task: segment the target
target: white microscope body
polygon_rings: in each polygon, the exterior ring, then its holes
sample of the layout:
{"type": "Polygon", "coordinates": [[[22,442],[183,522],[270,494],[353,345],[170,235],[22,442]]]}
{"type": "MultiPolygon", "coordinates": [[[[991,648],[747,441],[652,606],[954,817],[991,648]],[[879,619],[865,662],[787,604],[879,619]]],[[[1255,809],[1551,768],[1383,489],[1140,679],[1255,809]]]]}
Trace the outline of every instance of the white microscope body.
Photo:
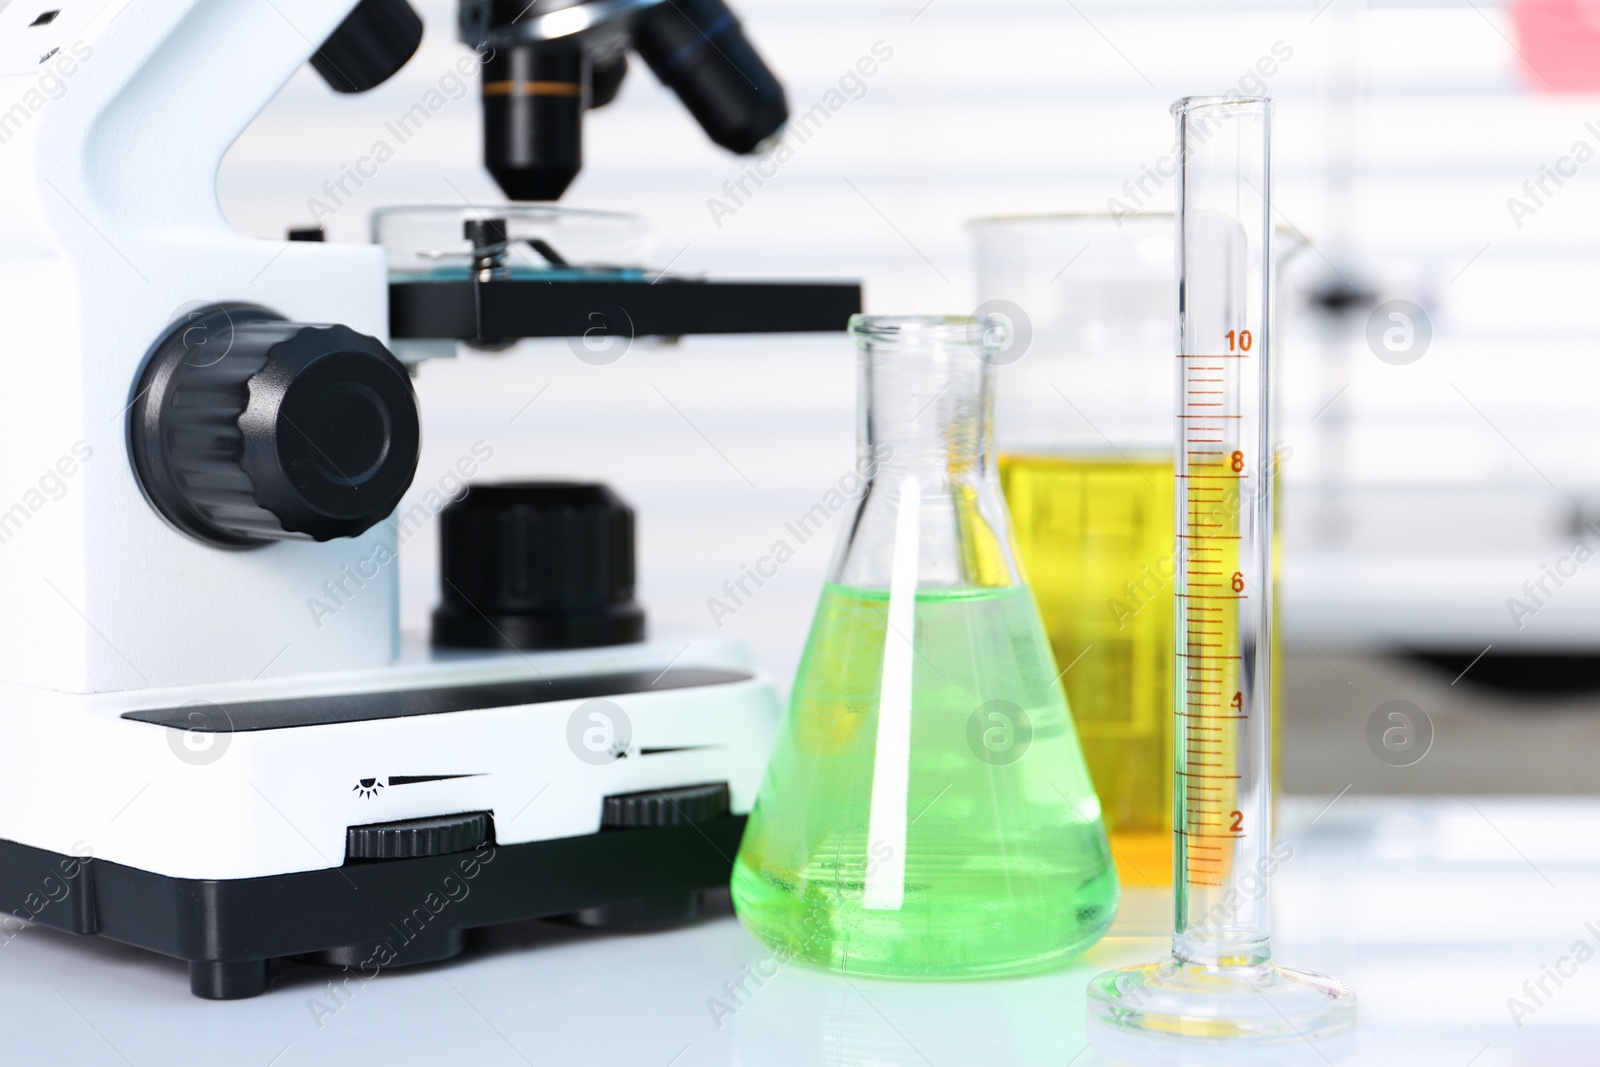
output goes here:
{"type": "Polygon", "coordinates": [[[154,506],[130,455],[130,416],[151,351],[202,307],[250,305],[294,323],[339,324],[380,343],[389,341],[388,277],[381,247],[251,240],[226,225],[214,184],[229,145],[355,6],[355,0],[44,0],[0,6],[0,267],[8,387],[0,396],[0,738],[0,909],[18,919],[116,938],[189,960],[194,992],[211,997],[249,996],[265,988],[267,959],[298,954],[357,967],[403,927],[440,878],[475,870],[480,892],[434,918],[435,931],[387,954],[404,962],[450,955],[466,927],[540,914],[640,904],[658,880],[684,917],[688,892],[715,884],[754,795],[778,714],[773,688],[733,641],[693,637],[563,652],[437,652],[399,640],[395,563],[373,570],[373,544],[397,542],[392,516],[358,535],[227,548],[183,533],[154,506]],[[727,786],[715,824],[600,833],[606,798],[706,785],[727,786]],[[357,853],[352,827],[477,816],[486,829],[418,824],[357,853]],[[358,567],[366,577],[331,616],[307,606],[358,567]]]}

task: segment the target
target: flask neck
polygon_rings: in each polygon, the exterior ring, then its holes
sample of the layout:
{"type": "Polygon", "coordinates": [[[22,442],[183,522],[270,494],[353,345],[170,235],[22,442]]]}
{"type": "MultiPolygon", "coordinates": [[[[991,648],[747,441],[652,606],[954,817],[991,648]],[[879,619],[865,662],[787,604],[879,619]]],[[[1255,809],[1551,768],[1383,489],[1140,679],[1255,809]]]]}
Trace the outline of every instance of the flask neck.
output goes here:
{"type": "Polygon", "coordinates": [[[993,445],[994,363],[988,358],[998,350],[1000,324],[987,320],[930,317],[901,319],[867,318],[852,325],[859,352],[858,450],[863,470],[871,472],[851,523],[845,527],[832,579],[864,588],[887,588],[898,556],[903,570],[907,551],[914,551],[917,585],[954,588],[1007,586],[1021,583],[999,481],[993,445]]]}
{"type": "Polygon", "coordinates": [[[930,339],[863,340],[859,363],[861,401],[858,413],[858,440],[860,447],[879,457],[879,475],[896,478],[915,475],[922,479],[924,490],[947,488],[950,481],[968,481],[981,477],[992,463],[993,370],[969,348],[965,330],[954,326],[939,330],[930,339]]]}

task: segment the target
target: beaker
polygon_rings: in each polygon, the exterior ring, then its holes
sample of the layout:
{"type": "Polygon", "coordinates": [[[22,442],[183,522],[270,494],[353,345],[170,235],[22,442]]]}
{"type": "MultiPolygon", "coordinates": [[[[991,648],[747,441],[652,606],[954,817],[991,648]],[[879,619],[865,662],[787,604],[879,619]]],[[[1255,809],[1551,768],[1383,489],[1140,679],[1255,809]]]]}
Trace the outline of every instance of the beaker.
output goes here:
{"type": "Polygon", "coordinates": [[[975,978],[1041,970],[1073,956],[1099,938],[1113,918],[1119,890],[1095,797],[1032,595],[1020,576],[991,443],[994,362],[1003,346],[1004,323],[987,318],[857,316],[850,327],[859,349],[858,453],[866,488],[842,530],[784,720],[733,871],[733,902],[744,924],[783,958],[799,958],[850,974],[914,978],[975,978]]]}
{"type": "MultiPolygon", "coordinates": [[[[1063,675],[1062,680],[1102,808],[1122,886],[1167,888],[1172,884],[1171,805],[1174,557],[1172,371],[1177,305],[1174,296],[1175,215],[1168,213],[1121,215],[1088,213],[979,219],[972,222],[980,306],[1011,317],[1019,333],[1002,359],[997,382],[997,435],[1000,471],[1022,562],[1063,675]]],[[[1280,271],[1306,244],[1297,231],[1277,229],[1274,271],[1280,271]]],[[[1131,915],[1124,900],[1124,928],[1164,921],[1154,910],[1131,915]]],[[[1283,703],[1274,691],[1273,715],[1283,703]]],[[[1283,643],[1273,642],[1275,662],[1283,643]]]]}
{"type": "Polygon", "coordinates": [[[979,300],[1011,318],[1018,333],[998,374],[997,431],[1001,477],[1027,579],[1033,587],[1102,809],[1120,879],[1125,888],[1171,885],[1171,731],[1174,547],[1171,388],[1174,319],[1173,215],[1121,216],[1087,214],[975,220],[979,300]]]}

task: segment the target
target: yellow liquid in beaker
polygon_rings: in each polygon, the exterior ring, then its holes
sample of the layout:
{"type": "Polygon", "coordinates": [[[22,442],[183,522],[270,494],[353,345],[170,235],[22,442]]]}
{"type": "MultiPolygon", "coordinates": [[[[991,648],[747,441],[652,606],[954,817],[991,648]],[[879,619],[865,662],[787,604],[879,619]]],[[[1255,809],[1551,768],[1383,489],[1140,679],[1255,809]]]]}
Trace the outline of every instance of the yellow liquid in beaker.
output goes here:
{"type": "Polygon", "coordinates": [[[1172,884],[1172,688],[1174,617],[1174,471],[1170,455],[1141,454],[1125,457],[1114,455],[1001,455],[999,467],[1020,553],[1059,667],[1085,759],[1096,787],[1118,874],[1125,888],[1172,884]]]}

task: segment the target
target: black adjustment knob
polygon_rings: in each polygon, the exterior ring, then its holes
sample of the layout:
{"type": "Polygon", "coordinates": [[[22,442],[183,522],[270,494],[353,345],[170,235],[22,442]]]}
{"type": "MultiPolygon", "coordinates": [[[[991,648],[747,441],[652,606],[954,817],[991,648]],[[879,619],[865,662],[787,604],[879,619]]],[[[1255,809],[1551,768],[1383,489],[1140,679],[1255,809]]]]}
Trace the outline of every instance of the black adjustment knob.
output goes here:
{"type": "Polygon", "coordinates": [[[603,484],[521,483],[473,487],[441,514],[441,603],[433,617],[433,643],[438,646],[529,650],[595,647],[642,641],[645,615],[634,602],[634,519],[632,510],[603,484]]]}
{"type": "Polygon", "coordinates": [[[729,789],[725,782],[702,785],[645,791],[604,797],[601,827],[616,829],[637,829],[684,825],[701,822],[727,814],[730,809],[729,789]]]}
{"type": "Polygon", "coordinates": [[[347,827],[347,860],[380,860],[425,857],[472,850],[488,841],[490,820],[487,812],[472,813],[347,827]]]}
{"type": "Polygon", "coordinates": [[[424,28],[421,19],[405,0],[362,0],[311,58],[311,64],[335,92],[361,93],[376,87],[398,72],[416,51],[422,40],[424,28]]]}
{"type": "Polygon", "coordinates": [[[130,444],[136,472],[152,505],[180,530],[213,544],[245,546],[283,539],[327,540],[360,534],[391,513],[412,480],[418,457],[420,432],[416,401],[406,370],[380,342],[343,326],[296,325],[258,307],[214,306],[192,314],[157,345],[142,374],[130,410],[130,444]]]}

